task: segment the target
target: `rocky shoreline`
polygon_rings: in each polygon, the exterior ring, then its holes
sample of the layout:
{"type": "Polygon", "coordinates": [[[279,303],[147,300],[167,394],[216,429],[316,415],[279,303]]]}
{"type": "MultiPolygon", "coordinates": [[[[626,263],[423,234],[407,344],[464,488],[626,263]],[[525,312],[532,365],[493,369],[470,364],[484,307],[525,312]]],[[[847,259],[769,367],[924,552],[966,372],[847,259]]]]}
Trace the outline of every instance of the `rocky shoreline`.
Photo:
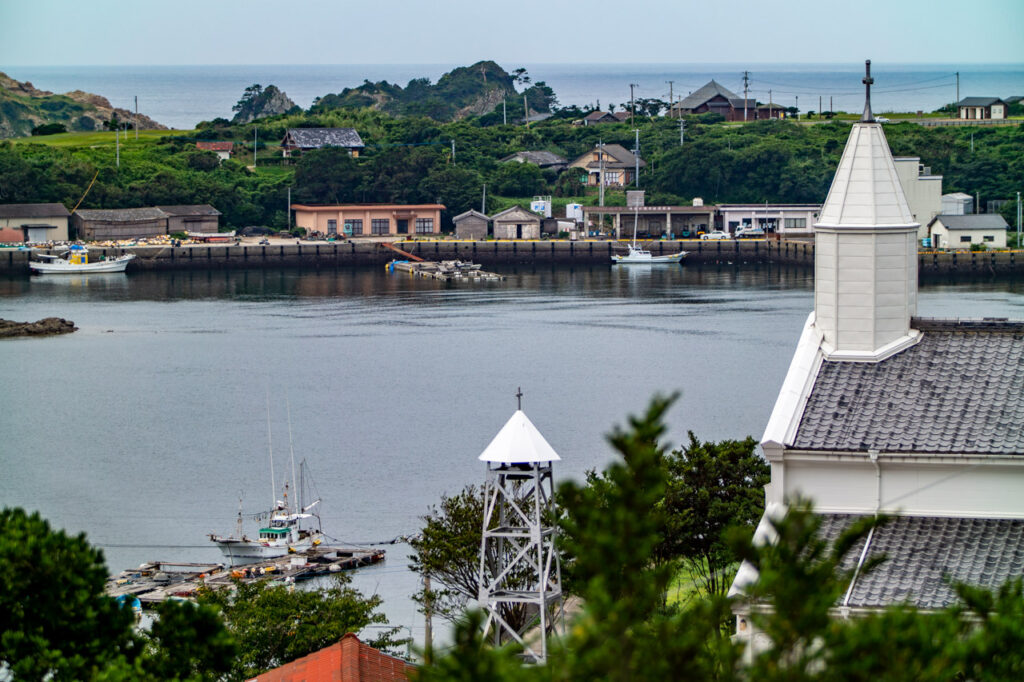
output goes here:
{"type": "Polygon", "coordinates": [[[62,318],[49,317],[35,322],[19,322],[0,319],[0,338],[6,338],[24,336],[47,336],[74,332],[78,329],[73,322],[62,318]]]}

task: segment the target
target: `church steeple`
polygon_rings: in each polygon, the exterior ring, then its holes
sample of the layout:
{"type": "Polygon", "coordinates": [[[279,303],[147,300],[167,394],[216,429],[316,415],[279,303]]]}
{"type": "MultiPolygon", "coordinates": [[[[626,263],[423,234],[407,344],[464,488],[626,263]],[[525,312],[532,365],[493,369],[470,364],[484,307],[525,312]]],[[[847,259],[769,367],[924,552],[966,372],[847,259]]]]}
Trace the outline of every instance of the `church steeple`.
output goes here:
{"type": "Polygon", "coordinates": [[[826,200],[815,226],[815,324],[823,336],[823,349],[829,358],[872,361],[880,360],[915,342],[920,334],[910,329],[910,319],[916,312],[917,288],[917,261],[916,234],[919,226],[909,208],[882,126],[873,119],[870,103],[870,88],[873,83],[868,60],[865,75],[866,98],[863,118],[853,126],[826,200]]]}

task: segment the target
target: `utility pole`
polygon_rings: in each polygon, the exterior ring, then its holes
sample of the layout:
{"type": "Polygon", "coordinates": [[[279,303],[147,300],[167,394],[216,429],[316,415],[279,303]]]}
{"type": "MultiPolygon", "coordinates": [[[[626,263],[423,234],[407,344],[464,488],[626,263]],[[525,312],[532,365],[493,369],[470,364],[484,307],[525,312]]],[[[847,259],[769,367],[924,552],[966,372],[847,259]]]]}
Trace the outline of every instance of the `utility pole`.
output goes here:
{"type": "Polygon", "coordinates": [[[834,117],[833,104],[833,96],[830,96],[830,115],[833,115],[834,117]]]}
{"type": "Polygon", "coordinates": [[[633,153],[634,153],[635,165],[635,186],[639,189],[639,156],[640,152],[639,143],[639,129],[635,129],[635,141],[633,153]]]}
{"type": "Polygon", "coordinates": [[[631,124],[635,126],[635,109],[634,88],[639,86],[631,82],[629,85],[631,93],[630,100],[631,98],[631,124]]]}
{"type": "Polygon", "coordinates": [[[797,114],[797,121],[801,120],[800,119],[799,102],[799,98],[797,94],[795,97],[796,106],[795,107],[797,111],[796,116],[797,114]]]}
{"type": "Polygon", "coordinates": [[[679,120],[680,126],[680,146],[682,147],[684,143],[685,127],[685,120],[681,119],[679,120]]]}
{"type": "Polygon", "coordinates": [[[506,101],[506,99],[504,96],[503,99],[502,103],[503,111],[503,125],[507,125],[506,101]]]}
{"type": "Polygon", "coordinates": [[[135,107],[135,115],[133,123],[135,130],[135,138],[138,142],[138,100],[137,96],[134,97],[135,107]]]}
{"type": "Polygon", "coordinates": [[[115,126],[115,149],[116,167],[120,168],[119,167],[119,134],[120,128],[115,126]]]}
{"type": "Polygon", "coordinates": [[[974,213],[976,214],[980,214],[980,192],[976,190],[975,205],[974,209],[975,207],[974,213]]]}
{"type": "Polygon", "coordinates": [[[1016,245],[1019,250],[1021,247],[1022,215],[1021,194],[1018,190],[1017,195],[1017,241],[1016,245]]]}
{"type": "MultiPolygon", "coordinates": [[[[604,161],[603,142],[599,140],[598,148],[599,160],[599,206],[604,206],[604,188],[605,184],[604,173],[604,161]]],[[[602,215],[602,221],[603,219],[603,213],[602,215]]]]}
{"type": "Polygon", "coordinates": [[[673,93],[674,80],[670,80],[666,82],[670,85],[669,108],[669,113],[670,117],[672,114],[672,105],[674,100],[673,93]]]}
{"type": "Polygon", "coordinates": [[[291,188],[290,185],[287,189],[287,201],[288,205],[287,214],[287,225],[289,232],[291,229],[291,188]]]}
{"type": "Polygon", "coordinates": [[[453,167],[455,164],[456,155],[455,140],[451,138],[451,152],[452,156],[451,157],[453,167]]]}
{"type": "Polygon", "coordinates": [[[960,83],[959,82],[959,77],[960,75],[958,71],[955,73],[956,77],[956,103],[959,103],[960,99],[959,92],[960,83]]]}
{"type": "Polygon", "coordinates": [[[744,121],[746,122],[748,119],[748,108],[747,103],[748,93],[749,75],[749,71],[744,70],[743,74],[744,94],[744,121]]]}
{"type": "Polygon", "coordinates": [[[529,126],[529,118],[527,100],[527,96],[524,91],[523,97],[524,109],[524,122],[527,127],[529,126]]]}
{"type": "Polygon", "coordinates": [[[819,107],[818,112],[819,120],[822,116],[822,96],[819,95],[819,107]]]}
{"type": "Polygon", "coordinates": [[[772,95],[772,91],[770,88],[769,93],[769,118],[773,118],[772,108],[773,110],[772,95]]]}
{"type": "Polygon", "coordinates": [[[483,185],[481,212],[482,214],[486,215],[486,184],[483,185]]]}
{"type": "Polygon", "coordinates": [[[254,162],[253,167],[255,171],[257,164],[256,158],[258,143],[258,128],[254,125],[254,162]]]}

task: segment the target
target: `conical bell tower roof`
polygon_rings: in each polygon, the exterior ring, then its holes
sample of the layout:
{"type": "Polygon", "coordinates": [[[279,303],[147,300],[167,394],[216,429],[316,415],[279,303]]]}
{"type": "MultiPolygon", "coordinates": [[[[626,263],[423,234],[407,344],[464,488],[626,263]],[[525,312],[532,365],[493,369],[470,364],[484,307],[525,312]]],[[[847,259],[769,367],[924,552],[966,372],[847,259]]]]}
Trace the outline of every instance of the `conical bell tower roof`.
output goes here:
{"type": "Polygon", "coordinates": [[[482,461],[507,464],[522,463],[537,463],[559,461],[560,457],[521,409],[515,412],[477,459],[482,461]]]}

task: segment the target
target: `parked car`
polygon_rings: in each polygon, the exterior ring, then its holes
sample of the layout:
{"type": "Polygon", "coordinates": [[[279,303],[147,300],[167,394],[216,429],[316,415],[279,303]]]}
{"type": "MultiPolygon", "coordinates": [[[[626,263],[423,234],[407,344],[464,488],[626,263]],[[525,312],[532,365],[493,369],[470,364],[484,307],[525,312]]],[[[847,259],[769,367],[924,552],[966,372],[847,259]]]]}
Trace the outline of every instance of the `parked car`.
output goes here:
{"type": "Polygon", "coordinates": [[[731,237],[726,233],[722,231],[714,231],[703,234],[701,237],[702,240],[727,240],[731,237]]]}
{"type": "Polygon", "coordinates": [[[765,238],[766,234],[762,228],[758,227],[748,227],[744,228],[743,227],[736,229],[735,236],[736,239],[758,239],[765,238]]]}
{"type": "Polygon", "coordinates": [[[878,116],[874,117],[876,122],[881,123],[889,123],[891,122],[889,118],[881,116],[878,116]]]}

